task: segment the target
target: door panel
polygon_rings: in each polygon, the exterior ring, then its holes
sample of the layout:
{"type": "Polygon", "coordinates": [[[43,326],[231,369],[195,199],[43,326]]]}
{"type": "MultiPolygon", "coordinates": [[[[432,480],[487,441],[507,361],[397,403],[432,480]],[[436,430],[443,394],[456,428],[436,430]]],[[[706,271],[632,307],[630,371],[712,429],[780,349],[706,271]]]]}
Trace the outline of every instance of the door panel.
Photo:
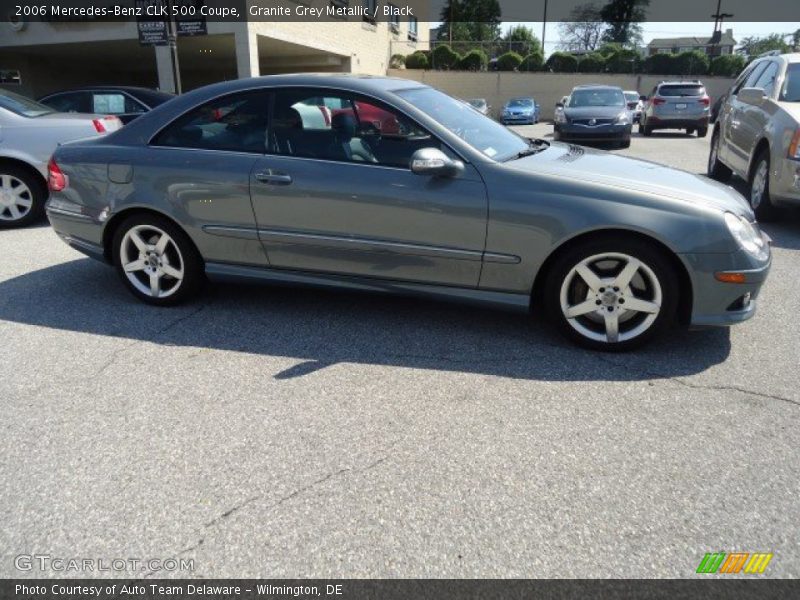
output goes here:
{"type": "Polygon", "coordinates": [[[410,170],[354,163],[292,157],[267,156],[257,162],[251,175],[251,194],[260,236],[272,266],[303,271],[313,271],[472,287],[477,286],[486,236],[487,202],[484,183],[470,164],[461,176],[454,178],[436,178],[414,175],[410,170]]]}

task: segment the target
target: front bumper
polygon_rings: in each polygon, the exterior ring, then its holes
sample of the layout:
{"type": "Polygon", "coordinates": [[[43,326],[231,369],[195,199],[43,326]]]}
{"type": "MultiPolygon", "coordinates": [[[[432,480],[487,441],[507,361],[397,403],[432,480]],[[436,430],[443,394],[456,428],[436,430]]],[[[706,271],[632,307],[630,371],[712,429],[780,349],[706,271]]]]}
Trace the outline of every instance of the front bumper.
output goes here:
{"type": "Polygon", "coordinates": [[[533,124],[535,120],[535,114],[526,114],[524,115],[502,115],[501,118],[503,124],[533,124]]]}
{"type": "Polygon", "coordinates": [[[623,125],[611,125],[589,126],[565,123],[556,123],[554,126],[554,136],[556,140],[583,141],[618,141],[630,139],[631,133],[631,124],[623,125]]]}
{"type": "Polygon", "coordinates": [[[715,326],[728,326],[748,320],[755,314],[759,292],[768,275],[771,265],[771,256],[764,262],[760,262],[743,251],[739,251],[731,254],[684,254],[680,255],[688,267],[693,289],[693,301],[690,324],[694,329],[715,326]],[[744,283],[725,283],[716,279],[715,273],[741,273],[745,275],[744,283]]]}

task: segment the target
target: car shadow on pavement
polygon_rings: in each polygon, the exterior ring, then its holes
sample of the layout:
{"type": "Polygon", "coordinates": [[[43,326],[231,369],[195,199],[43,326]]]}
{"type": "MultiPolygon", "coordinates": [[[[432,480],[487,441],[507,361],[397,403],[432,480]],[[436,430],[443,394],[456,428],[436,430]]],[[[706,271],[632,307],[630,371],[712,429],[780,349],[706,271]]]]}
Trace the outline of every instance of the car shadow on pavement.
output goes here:
{"type": "Polygon", "coordinates": [[[332,364],[346,362],[465,372],[515,378],[556,381],[614,380],[627,381],[667,378],[694,374],[724,361],[730,353],[730,340],[727,328],[690,332],[676,329],[650,346],[634,353],[614,354],[584,351],[565,341],[538,318],[462,305],[380,295],[270,286],[210,285],[196,302],[173,308],[149,307],[132,297],[112,269],[90,259],[77,259],[0,282],[0,320],[76,332],[146,341],[158,344],[196,347],[293,358],[303,362],[275,376],[278,380],[303,376],[332,364]]]}

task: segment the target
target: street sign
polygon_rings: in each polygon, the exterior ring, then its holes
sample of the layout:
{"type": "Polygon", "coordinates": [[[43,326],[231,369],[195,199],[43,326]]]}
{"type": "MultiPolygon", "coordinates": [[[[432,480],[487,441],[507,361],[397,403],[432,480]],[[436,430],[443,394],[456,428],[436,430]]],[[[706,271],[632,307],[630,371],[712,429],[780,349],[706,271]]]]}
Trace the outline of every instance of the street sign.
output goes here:
{"type": "Polygon", "coordinates": [[[142,9],[138,11],[142,16],[137,18],[137,24],[139,43],[144,46],[163,46],[168,45],[168,22],[170,14],[174,18],[177,36],[194,36],[207,35],[206,17],[201,16],[201,10],[206,0],[136,0],[136,7],[142,9]],[[164,15],[160,19],[154,15],[164,15]]]}

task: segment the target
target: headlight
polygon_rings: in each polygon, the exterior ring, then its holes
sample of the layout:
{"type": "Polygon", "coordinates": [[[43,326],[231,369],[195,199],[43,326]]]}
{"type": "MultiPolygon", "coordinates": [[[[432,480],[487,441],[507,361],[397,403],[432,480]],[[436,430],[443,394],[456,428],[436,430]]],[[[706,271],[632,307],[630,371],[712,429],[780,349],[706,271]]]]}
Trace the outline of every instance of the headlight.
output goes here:
{"type": "Polygon", "coordinates": [[[621,125],[625,125],[629,123],[630,122],[629,113],[625,112],[618,115],[615,121],[615,124],[621,125]]]}
{"type": "Polygon", "coordinates": [[[556,111],[554,118],[555,122],[560,123],[566,123],[567,121],[566,117],[562,109],[558,111],[556,111]]]}
{"type": "Polygon", "coordinates": [[[724,216],[726,224],[731,234],[741,248],[753,256],[761,260],[766,260],[769,255],[769,250],[768,246],[761,235],[757,226],[750,223],[745,219],[728,212],[726,212],[724,216]]]}

